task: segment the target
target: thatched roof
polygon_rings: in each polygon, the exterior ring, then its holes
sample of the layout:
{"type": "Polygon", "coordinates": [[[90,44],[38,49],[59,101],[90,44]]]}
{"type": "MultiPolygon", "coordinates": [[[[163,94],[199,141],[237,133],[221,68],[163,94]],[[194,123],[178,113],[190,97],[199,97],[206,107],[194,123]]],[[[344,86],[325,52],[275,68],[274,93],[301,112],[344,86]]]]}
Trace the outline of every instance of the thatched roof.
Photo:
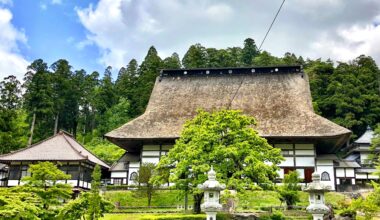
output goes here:
{"type": "Polygon", "coordinates": [[[40,142],[25,148],[6,154],[0,156],[0,162],[7,163],[14,161],[89,161],[95,164],[99,164],[101,166],[105,168],[109,168],[109,166],[90,152],[84,147],[80,144],[69,134],[63,131],[61,131],[53,136],[40,142]]]}
{"type": "Polygon", "coordinates": [[[226,109],[238,109],[249,115],[253,116],[258,120],[257,130],[261,136],[271,138],[331,138],[340,145],[347,140],[352,132],[314,113],[307,74],[303,73],[300,66],[288,66],[286,67],[216,69],[176,70],[164,70],[159,78],[157,79],[146,110],[144,114],[122,126],[106,134],[109,140],[124,147],[125,141],[144,140],[174,139],[179,137],[183,125],[185,121],[193,118],[196,114],[196,110],[200,108],[207,110],[226,109]]]}

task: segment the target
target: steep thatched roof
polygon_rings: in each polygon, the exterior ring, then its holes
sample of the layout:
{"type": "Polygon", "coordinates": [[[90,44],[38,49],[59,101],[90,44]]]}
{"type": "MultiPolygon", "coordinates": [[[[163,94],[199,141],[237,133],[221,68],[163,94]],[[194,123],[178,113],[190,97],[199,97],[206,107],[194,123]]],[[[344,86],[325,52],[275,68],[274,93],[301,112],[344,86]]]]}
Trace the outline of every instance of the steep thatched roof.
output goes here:
{"type": "Polygon", "coordinates": [[[84,147],[80,144],[69,134],[63,131],[61,131],[53,136],[40,142],[28,147],[6,154],[0,156],[0,162],[7,163],[14,161],[89,161],[95,164],[99,164],[101,166],[105,168],[109,168],[109,166],[90,152],[84,147]]]}
{"type": "Polygon", "coordinates": [[[261,136],[271,138],[332,138],[335,142],[339,139],[340,144],[346,140],[352,132],[314,113],[307,75],[303,73],[300,66],[283,67],[216,69],[174,70],[164,70],[156,82],[145,113],[139,117],[116,129],[106,134],[108,139],[119,145],[128,140],[171,139],[178,138],[185,121],[194,117],[197,109],[202,108],[206,110],[225,109],[238,109],[249,115],[253,116],[258,120],[257,130],[261,136]]]}

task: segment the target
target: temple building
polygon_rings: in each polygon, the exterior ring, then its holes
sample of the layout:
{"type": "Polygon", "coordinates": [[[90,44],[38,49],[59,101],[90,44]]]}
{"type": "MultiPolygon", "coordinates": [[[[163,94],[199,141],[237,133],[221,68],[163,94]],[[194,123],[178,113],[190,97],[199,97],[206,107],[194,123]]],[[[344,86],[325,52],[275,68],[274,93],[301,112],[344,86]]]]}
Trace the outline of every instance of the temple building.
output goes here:
{"type": "Polygon", "coordinates": [[[372,150],[371,147],[372,138],[374,137],[374,133],[372,129],[368,126],[366,131],[355,141],[351,144],[347,151],[347,156],[345,160],[353,161],[359,165],[355,168],[355,175],[352,179],[353,183],[356,187],[353,188],[363,188],[367,186],[371,181],[378,180],[380,176],[372,174],[375,172],[375,165],[372,163],[371,154],[378,154],[380,151],[380,149],[378,148],[372,150]]]}
{"type": "Polygon", "coordinates": [[[78,189],[80,188],[87,189],[91,188],[91,175],[95,165],[98,164],[101,168],[103,176],[106,177],[110,167],[104,162],[88,151],[85,147],[80,144],[69,134],[63,131],[61,131],[53,136],[33,145],[4,155],[0,155],[0,163],[6,164],[8,168],[7,176],[3,178],[1,186],[14,186],[22,184],[22,177],[29,175],[28,170],[29,164],[45,161],[55,162],[59,168],[66,173],[71,175],[71,180],[64,180],[67,183],[78,189]]]}
{"type": "Polygon", "coordinates": [[[225,68],[163,70],[156,81],[146,110],[144,114],[105,135],[108,140],[128,151],[111,169],[111,183],[116,184],[132,184],[139,166],[145,162],[159,163],[160,157],[166,154],[179,137],[184,123],[194,117],[197,109],[201,108],[209,111],[221,109],[237,109],[248,115],[255,117],[259,124],[253,128],[273,146],[281,149],[285,160],[280,165],[279,177],[283,178],[285,174],[292,170],[297,170],[306,183],[312,181],[312,174],[315,170],[322,174],[321,180],[335,190],[337,185],[335,171],[335,166],[340,166],[335,155],[342,147],[347,146],[351,131],[332,122],[316,114],[313,109],[308,77],[303,71],[301,66],[279,66],[275,67],[225,68]]]}

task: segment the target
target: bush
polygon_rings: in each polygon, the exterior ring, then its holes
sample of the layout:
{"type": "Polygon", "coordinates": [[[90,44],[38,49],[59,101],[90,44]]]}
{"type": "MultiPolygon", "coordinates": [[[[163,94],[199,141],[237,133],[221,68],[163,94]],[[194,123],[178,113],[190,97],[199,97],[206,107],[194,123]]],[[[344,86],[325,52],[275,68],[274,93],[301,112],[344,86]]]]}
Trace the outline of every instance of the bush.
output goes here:
{"type": "Polygon", "coordinates": [[[259,220],[284,220],[286,219],[283,213],[279,211],[275,211],[272,215],[263,215],[259,217],[259,220]]]}
{"type": "Polygon", "coordinates": [[[141,220],[178,220],[204,220],[206,217],[207,216],[203,214],[193,215],[176,215],[170,214],[172,215],[147,215],[141,218],[141,220]]]}
{"type": "Polygon", "coordinates": [[[342,217],[349,217],[351,219],[355,219],[356,217],[356,211],[352,209],[348,208],[343,209],[339,214],[342,217]]]}

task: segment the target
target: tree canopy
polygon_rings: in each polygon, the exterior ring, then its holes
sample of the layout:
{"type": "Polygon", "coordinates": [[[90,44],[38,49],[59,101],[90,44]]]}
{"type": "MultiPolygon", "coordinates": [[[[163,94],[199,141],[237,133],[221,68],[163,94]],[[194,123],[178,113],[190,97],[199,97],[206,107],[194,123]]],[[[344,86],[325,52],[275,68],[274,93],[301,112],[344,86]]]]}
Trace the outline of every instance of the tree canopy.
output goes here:
{"type": "Polygon", "coordinates": [[[275,149],[251,127],[257,125],[254,118],[244,115],[240,111],[234,110],[225,110],[210,112],[199,110],[195,118],[186,122],[179,138],[167,156],[162,157],[157,167],[157,171],[159,174],[155,179],[156,182],[162,182],[167,180],[167,174],[163,171],[171,167],[169,181],[175,183],[178,188],[187,190],[193,194],[195,203],[194,208],[197,213],[203,193],[196,186],[207,180],[207,172],[212,164],[220,181],[226,184],[227,188],[237,190],[263,188],[273,188],[273,181],[277,175],[278,165],[283,158],[280,153],[280,149],[275,149]]]}

